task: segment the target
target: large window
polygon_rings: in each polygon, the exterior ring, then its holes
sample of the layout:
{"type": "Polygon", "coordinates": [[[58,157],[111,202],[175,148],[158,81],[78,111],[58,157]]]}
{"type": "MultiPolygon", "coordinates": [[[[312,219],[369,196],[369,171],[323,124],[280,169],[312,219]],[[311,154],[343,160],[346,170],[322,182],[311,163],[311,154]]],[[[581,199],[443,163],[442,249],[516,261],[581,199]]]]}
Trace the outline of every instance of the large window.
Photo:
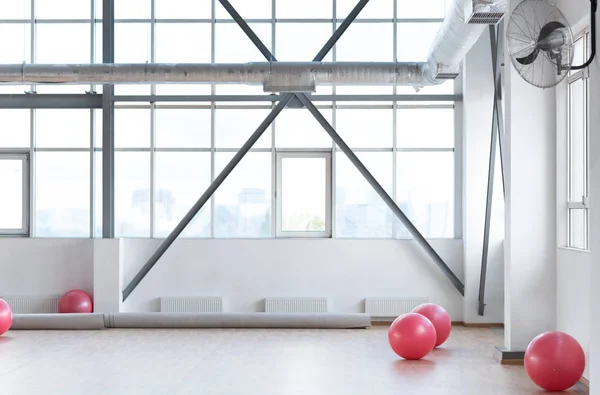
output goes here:
{"type": "MultiPolygon", "coordinates": [[[[115,86],[115,203],[115,237],[165,238],[217,177],[277,103],[260,85],[212,84],[128,84],[115,86]],[[160,98],[166,95],[179,95],[181,100],[160,98]],[[231,99],[231,95],[248,95],[248,99],[231,99]]],[[[273,238],[277,237],[354,238],[411,238],[410,234],[308,110],[295,101],[279,115],[183,232],[183,238],[273,238]]],[[[456,169],[454,102],[453,81],[419,90],[405,86],[318,86],[314,103],[386,191],[427,238],[454,238],[455,208],[462,203],[456,197],[456,169]],[[438,96],[414,101],[405,98],[430,94],[438,96]],[[393,97],[370,98],[373,94],[393,97]]],[[[34,237],[102,237],[102,128],[102,111],[86,109],[44,109],[22,110],[0,108],[0,154],[24,154],[19,159],[0,158],[0,172],[8,212],[0,215],[0,233],[29,234],[34,237]]],[[[265,61],[263,56],[217,0],[115,0],[115,63],[236,63],[265,61]]],[[[0,33],[11,40],[0,41],[0,63],[102,63],[102,0],[13,0],[0,17],[0,33]]],[[[423,61],[446,12],[446,0],[371,0],[324,60],[329,61],[423,61]]],[[[229,0],[278,61],[311,61],[359,0],[306,0],[300,6],[296,0],[229,0]]],[[[0,86],[0,93],[77,94],[102,92],[102,85],[54,85],[0,86]]],[[[573,211],[572,227],[577,227],[580,212],[573,211]]]]}
{"type": "MultiPolygon", "coordinates": [[[[589,129],[588,125],[589,103],[588,78],[587,70],[572,71],[568,77],[568,158],[567,165],[568,169],[567,228],[567,247],[582,249],[588,249],[589,210],[588,187],[588,145],[589,129]]],[[[575,42],[575,49],[574,64],[583,64],[589,55],[589,33],[584,33],[575,42]]]]}

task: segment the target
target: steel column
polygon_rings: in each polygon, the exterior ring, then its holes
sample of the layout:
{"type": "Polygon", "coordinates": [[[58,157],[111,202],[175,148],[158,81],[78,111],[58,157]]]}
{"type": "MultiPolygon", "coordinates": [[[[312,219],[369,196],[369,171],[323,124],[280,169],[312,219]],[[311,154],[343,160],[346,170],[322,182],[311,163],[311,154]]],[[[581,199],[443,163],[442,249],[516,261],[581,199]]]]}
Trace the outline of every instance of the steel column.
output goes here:
{"type": "MultiPolygon", "coordinates": [[[[232,171],[279,114],[295,96],[292,92],[284,95],[278,104],[250,137],[197,202],[175,228],[161,244],[155,252],[146,263],[138,272],[126,287],[123,292],[123,301],[125,301],[149,272],[186,227],[232,171]]],[[[347,19],[337,30],[345,31],[353,20],[347,19]]],[[[320,51],[318,56],[313,60],[320,61],[327,54],[320,51]]],[[[335,43],[330,40],[325,44],[324,48],[331,48],[335,43]]],[[[362,8],[370,0],[361,0],[362,8]]],[[[335,35],[338,40],[341,34],[335,35]]],[[[104,0],[107,1],[115,1],[113,0],[104,0]]]]}
{"type": "MultiPolygon", "coordinates": [[[[379,195],[426,252],[440,268],[460,293],[464,296],[464,285],[452,271],[419,231],[403,212],[397,204],[381,186],[334,129],[304,93],[298,92],[294,94],[311,113],[340,148],[379,195]]],[[[254,43],[259,42],[257,45],[263,54],[268,59],[274,59],[274,57],[266,48],[252,31],[245,21],[238,15],[238,20],[233,14],[232,16],[245,32],[249,32],[249,37],[254,43]]],[[[344,23],[355,18],[369,0],[361,0],[344,23]]],[[[329,40],[327,45],[332,49],[335,42],[329,40]]],[[[336,32],[333,37],[339,38],[343,32],[341,33],[336,32]]],[[[228,3],[228,0],[218,0],[222,3],[228,3]]],[[[325,56],[322,52],[321,50],[320,55],[325,56]]],[[[339,30],[344,26],[342,25],[339,30]]]]}
{"type": "MultiPolygon", "coordinates": [[[[114,201],[114,160],[115,156],[114,115],[114,85],[107,84],[103,86],[102,105],[102,115],[103,119],[102,128],[102,139],[103,143],[102,152],[102,207],[103,229],[102,234],[103,238],[114,238],[115,232],[114,201]]],[[[114,63],[114,0],[103,0],[103,63],[114,63]]]]}
{"type": "Polygon", "coordinates": [[[487,191],[486,208],[480,277],[478,301],[478,315],[483,316],[485,308],[485,292],[489,251],[489,247],[491,227],[491,217],[493,205],[493,200],[495,168],[497,148],[500,147],[500,154],[501,170],[503,185],[503,194],[505,194],[505,188],[503,162],[502,147],[504,132],[504,127],[502,105],[502,89],[501,72],[503,40],[503,25],[499,24],[497,30],[495,26],[489,27],[494,84],[494,95],[492,125],[487,191]]]}

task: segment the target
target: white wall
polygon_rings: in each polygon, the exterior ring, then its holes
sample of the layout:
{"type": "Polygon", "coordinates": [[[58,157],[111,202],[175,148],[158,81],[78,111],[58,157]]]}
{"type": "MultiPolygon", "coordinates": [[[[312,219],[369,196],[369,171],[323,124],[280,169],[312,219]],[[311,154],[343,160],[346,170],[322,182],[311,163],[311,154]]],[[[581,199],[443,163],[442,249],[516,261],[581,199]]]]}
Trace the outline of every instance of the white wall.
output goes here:
{"type": "Polygon", "coordinates": [[[463,85],[465,132],[463,142],[463,218],[464,262],[466,278],[464,305],[464,321],[470,323],[502,323],[504,318],[504,260],[503,256],[504,222],[504,206],[500,163],[497,159],[492,215],[485,298],[486,307],[483,316],[478,316],[478,296],[482,257],[483,238],[486,206],[493,105],[493,78],[491,52],[489,35],[487,30],[466,57],[464,68],[465,77],[463,85]]]}
{"type": "Polygon", "coordinates": [[[0,295],[9,296],[40,295],[60,295],[69,290],[77,288],[93,294],[93,241],[86,239],[82,240],[64,239],[46,239],[0,238],[0,295]]]}
{"type": "MultiPolygon", "coordinates": [[[[124,311],[158,311],[160,296],[224,296],[227,311],[263,311],[263,298],[270,296],[329,296],[334,312],[362,312],[364,297],[425,297],[447,308],[453,320],[462,320],[462,297],[415,242],[392,240],[177,240],[123,305],[124,311]]],[[[122,243],[124,264],[123,270],[124,284],[127,284],[159,244],[158,240],[130,239],[122,243]]],[[[462,241],[432,241],[433,246],[461,279],[462,276],[462,241]]]]}
{"type": "MultiPolygon", "coordinates": [[[[505,259],[505,347],[509,350],[524,350],[531,340],[540,333],[554,329],[556,325],[556,142],[555,89],[538,89],[525,82],[514,69],[507,57],[505,61],[506,112],[506,159],[505,168],[506,172],[505,259]]],[[[511,12],[520,1],[511,0],[511,12]]]]}

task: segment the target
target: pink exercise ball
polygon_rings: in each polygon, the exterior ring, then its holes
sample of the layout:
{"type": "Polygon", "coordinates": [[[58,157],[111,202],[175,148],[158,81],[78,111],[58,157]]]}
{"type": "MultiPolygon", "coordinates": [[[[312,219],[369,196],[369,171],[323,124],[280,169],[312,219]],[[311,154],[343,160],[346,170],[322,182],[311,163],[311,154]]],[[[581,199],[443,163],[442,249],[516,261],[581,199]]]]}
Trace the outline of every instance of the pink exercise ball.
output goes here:
{"type": "Polygon", "coordinates": [[[408,360],[417,360],[423,358],[433,350],[436,340],[436,333],[435,328],[429,319],[420,314],[413,313],[409,313],[396,318],[388,330],[388,340],[393,351],[401,357],[408,360]]]}
{"type": "Polygon", "coordinates": [[[585,367],[585,354],[580,344],[571,336],[565,333],[555,331],[540,334],[532,340],[525,351],[524,364],[526,372],[532,381],[540,387],[548,391],[564,391],[574,386],[582,377],[585,367]]]}
{"type": "Polygon", "coordinates": [[[81,290],[71,290],[64,294],[61,298],[59,302],[59,313],[91,313],[93,310],[93,304],[91,299],[89,295],[85,292],[81,290]]]}
{"type": "Polygon", "coordinates": [[[418,306],[412,310],[413,313],[417,313],[423,315],[429,319],[435,327],[437,336],[436,339],[435,347],[438,347],[444,343],[449,337],[451,330],[451,320],[449,315],[445,309],[438,305],[431,303],[426,303],[418,306]]]}
{"type": "Polygon", "coordinates": [[[13,315],[12,310],[9,304],[4,300],[0,298],[0,335],[2,335],[8,331],[12,325],[13,319],[13,315]]]}

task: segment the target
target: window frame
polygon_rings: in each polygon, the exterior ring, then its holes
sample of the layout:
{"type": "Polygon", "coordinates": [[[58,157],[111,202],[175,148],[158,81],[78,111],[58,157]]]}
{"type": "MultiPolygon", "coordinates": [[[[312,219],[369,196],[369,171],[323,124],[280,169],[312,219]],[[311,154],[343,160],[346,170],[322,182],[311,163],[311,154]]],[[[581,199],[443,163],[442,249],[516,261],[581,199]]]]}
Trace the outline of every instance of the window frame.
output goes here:
{"type": "Polygon", "coordinates": [[[332,227],[333,181],[332,150],[315,150],[311,149],[306,151],[294,149],[290,150],[282,149],[276,150],[276,166],[275,170],[276,176],[275,199],[276,209],[276,227],[275,238],[332,238],[332,227]],[[282,192],[282,182],[283,178],[282,171],[282,160],[286,158],[302,158],[306,159],[315,158],[324,158],[326,161],[325,172],[326,170],[326,190],[325,197],[326,201],[325,222],[325,232],[294,231],[284,231],[282,228],[283,211],[282,202],[283,193],[282,192]]]}
{"type": "Polygon", "coordinates": [[[6,151],[4,152],[0,152],[0,160],[20,160],[22,164],[22,222],[23,226],[19,229],[6,229],[0,228],[0,237],[30,237],[30,208],[30,184],[29,180],[30,178],[29,174],[30,170],[30,156],[28,152],[14,151],[6,151]]]}
{"type": "MultiPolygon", "coordinates": [[[[574,249],[587,251],[589,248],[590,221],[589,212],[590,207],[589,202],[589,178],[590,168],[589,159],[590,105],[589,72],[586,68],[575,72],[567,76],[567,85],[566,89],[567,95],[566,104],[567,102],[567,149],[566,176],[567,180],[566,197],[566,247],[574,249]],[[583,181],[584,187],[584,193],[579,201],[571,196],[571,190],[573,167],[572,138],[573,134],[571,121],[573,116],[571,95],[572,85],[580,80],[582,81],[584,93],[584,109],[585,113],[584,128],[584,173],[583,181]],[[574,245],[574,234],[572,230],[571,212],[575,210],[584,210],[583,246],[574,245]]],[[[580,39],[583,39],[583,53],[584,59],[587,59],[590,51],[590,33],[588,27],[574,37],[574,42],[580,39]]]]}

